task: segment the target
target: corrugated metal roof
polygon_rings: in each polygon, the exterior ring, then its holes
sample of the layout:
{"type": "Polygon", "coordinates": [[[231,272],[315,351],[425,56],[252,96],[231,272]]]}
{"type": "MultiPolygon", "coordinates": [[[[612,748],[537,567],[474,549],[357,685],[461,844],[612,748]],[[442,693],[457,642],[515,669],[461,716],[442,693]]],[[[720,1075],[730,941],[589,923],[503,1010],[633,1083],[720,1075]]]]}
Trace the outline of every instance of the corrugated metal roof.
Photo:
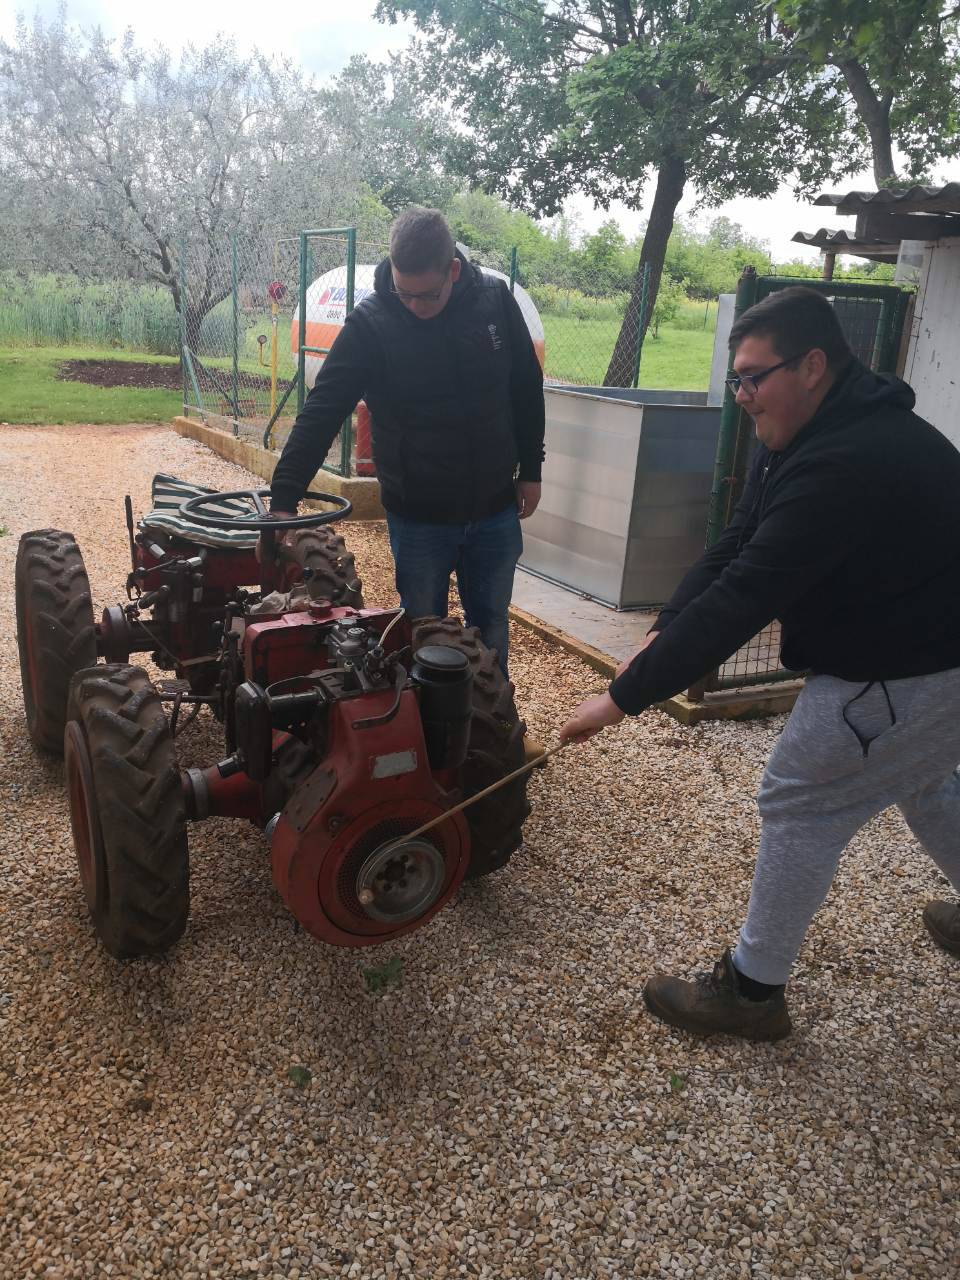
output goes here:
{"type": "Polygon", "coordinates": [[[791,238],[796,241],[813,245],[826,244],[832,247],[849,247],[856,246],[886,248],[890,242],[877,239],[865,240],[842,230],[834,230],[827,228],[821,228],[814,233],[798,232],[791,238]]]}
{"type": "Polygon", "coordinates": [[[841,194],[820,194],[813,203],[818,206],[832,206],[842,213],[856,213],[866,209],[906,213],[912,212],[960,214],[960,182],[950,182],[941,187],[914,186],[908,189],[881,189],[873,191],[852,191],[841,194]]]}
{"type": "Polygon", "coordinates": [[[793,241],[823,250],[851,254],[895,262],[898,255],[899,239],[894,240],[866,239],[860,238],[843,230],[821,228],[814,233],[798,232],[792,237],[793,241]]]}

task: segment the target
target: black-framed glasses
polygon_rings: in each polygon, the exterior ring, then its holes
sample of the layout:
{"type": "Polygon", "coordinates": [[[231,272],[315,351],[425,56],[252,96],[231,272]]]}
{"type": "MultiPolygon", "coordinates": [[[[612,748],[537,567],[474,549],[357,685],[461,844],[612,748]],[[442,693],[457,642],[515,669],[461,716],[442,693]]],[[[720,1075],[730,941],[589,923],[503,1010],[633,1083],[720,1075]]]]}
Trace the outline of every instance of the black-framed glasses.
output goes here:
{"type": "Polygon", "coordinates": [[[390,282],[390,291],[403,303],[420,301],[425,302],[438,302],[444,291],[451,268],[449,266],[444,275],[443,282],[438,290],[434,291],[415,293],[397,289],[391,271],[390,282]]]}
{"type": "Polygon", "coordinates": [[[733,396],[737,394],[742,388],[748,395],[752,396],[757,393],[760,382],[773,373],[802,358],[808,352],[802,352],[754,374],[735,375],[724,379],[733,396]]]}

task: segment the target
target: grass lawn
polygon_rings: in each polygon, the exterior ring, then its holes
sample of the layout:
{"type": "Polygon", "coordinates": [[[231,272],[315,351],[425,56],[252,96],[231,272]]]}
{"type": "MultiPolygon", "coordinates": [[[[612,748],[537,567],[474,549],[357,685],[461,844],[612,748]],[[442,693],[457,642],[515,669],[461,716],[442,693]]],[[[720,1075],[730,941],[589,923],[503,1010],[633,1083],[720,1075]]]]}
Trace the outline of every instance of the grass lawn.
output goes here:
{"type": "Polygon", "coordinates": [[[0,422],[25,424],[78,422],[100,424],[169,420],[182,411],[182,397],[178,392],[124,388],[103,388],[74,381],[64,381],[57,378],[57,367],[62,361],[74,359],[107,359],[177,364],[176,360],[134,352],[80,348],[20,348],[0,348],[0,422]]]}
{"type": "MultiPolygon", "coordinates": [[[[173,358],[112,349],[0,347],[0,422],[29,424],[83,422],[98,424],[168,420],[183,410],[180,392],[156,389],[107,388],[56,378],[59,363],[74,359],[103,359],[176,364],[173,358]]],[[[618,320],[577,320],[574,316],[543,315],[546,334],[546,373],[550,379],[586,385],[601,385],[619,328],[618,320]]],[[[657,340],[648,335],[642,351],[639,386],[654,389],[703,390],[708,386],[714,333],[703,329],[663,327],[657,340]]],[[[258,366],[254,357],[243,357],[240,369],[264,377],[270,372],[258,366]]],[[[227,373],[232,362],[218,358],[205,361],[227,373]]],[[[216,411],[215,395],[211,391],[209,408],[216,411]]],[[[260,400],[269,395],[260,388],[255,393],[260,400]]]]}
{"type": "MultiPolygon", "coordinates": [[[[619,320],[578,320],[574,317],[544,314],[547,378],[587,385],[601,385],[619,332],[619,320]]],[[[652,389],[706,390],[709,382],[714,336],[711,330],[664,327],[656,340],[648,333],[642,349],[639,386],[652,389]]]]}

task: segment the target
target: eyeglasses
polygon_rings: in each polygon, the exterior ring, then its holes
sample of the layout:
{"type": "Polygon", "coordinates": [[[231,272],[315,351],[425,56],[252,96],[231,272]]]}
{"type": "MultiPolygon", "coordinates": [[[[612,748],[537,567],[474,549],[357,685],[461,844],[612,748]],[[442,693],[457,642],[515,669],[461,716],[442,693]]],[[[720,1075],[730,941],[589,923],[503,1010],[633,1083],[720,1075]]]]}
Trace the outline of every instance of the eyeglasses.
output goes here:
{"type": "Polygon", "coordinates": [[[420,301],[425,302],[435,302],[439,301],[446,286],[447,278],[450,273],[450,267],[444,274],[443,282],[438,290],[434,291],[415,293],[397,289],[392,274],[390,280],[390,291],[403,303],[420,301]]]}
{"type": "Polygon", "coordinates": [[[798,354],[768,368],[753,374],[737,375],[725,378],[725,383],[734,396],[742,389],[750,396],[757,394],[760,382],[773,373],[800,359],[808,353],[804,352],[798,354]]]}

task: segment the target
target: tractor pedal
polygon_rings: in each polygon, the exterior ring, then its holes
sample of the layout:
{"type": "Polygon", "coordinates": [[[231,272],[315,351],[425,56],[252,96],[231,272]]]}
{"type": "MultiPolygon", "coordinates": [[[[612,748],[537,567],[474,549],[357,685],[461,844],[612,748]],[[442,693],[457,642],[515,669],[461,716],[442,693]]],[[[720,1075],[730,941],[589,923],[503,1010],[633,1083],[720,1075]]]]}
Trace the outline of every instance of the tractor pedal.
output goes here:
{"type": "Polygon", "coordinates": [[[190,686],[189,681],[183,679],[171,678],[163,678],[155,681],[155,687],[161,695],[174,695],[178,693],[186,693],[190,692],[190,686]]]}

